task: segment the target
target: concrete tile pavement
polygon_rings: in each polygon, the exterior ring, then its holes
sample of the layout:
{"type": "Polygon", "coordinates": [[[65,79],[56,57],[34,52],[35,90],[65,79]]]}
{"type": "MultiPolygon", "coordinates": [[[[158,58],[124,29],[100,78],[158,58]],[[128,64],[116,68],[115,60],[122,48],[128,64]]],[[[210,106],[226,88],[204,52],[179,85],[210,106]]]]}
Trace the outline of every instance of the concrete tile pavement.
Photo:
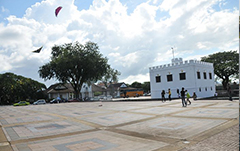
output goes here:
{"type": "Polygon", "coordinates": [[[214,150],[229,149],[232,151],[239,150],[238,142],[239,142],[238,130],[239,118],[239,101],[230,102],[226,100],[204,100],[192,101],[192,105],[183,108],[180,100],[169,101],[162,103],[162,101],[138,101],[134,100],[125,102],[90,102],[74,103],[52,104],[33,106],[33,105],[21,107],[5,106],[0,106],[0,123],[2,131],[0,131],[0,150],[4,149],[17,151],[58,150],[76,151],[74,150],[99,151],[107,150],[110,151],[117,151],[121,150],[126,151],[186,151],[190,150],[197,151],[201,151],[205,143],[205,150],[214,150]],[[228,140],[221,143],[225,145],[217,144],[224,139],[228,140]]]}

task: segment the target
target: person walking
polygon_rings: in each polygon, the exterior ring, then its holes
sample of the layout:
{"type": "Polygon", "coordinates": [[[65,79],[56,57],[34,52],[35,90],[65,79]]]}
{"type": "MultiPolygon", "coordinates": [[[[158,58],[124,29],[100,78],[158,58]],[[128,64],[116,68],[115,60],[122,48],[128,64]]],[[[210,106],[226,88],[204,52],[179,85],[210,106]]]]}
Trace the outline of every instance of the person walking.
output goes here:
{"type": "Polygon", "coordinates": [[[185,100],[185,94],[186,90],[185,92],[184,87],[182,87],[182,89],[180,93],[181,93],[182,105],[182,107],[186,107],[187,105],[186,101],[185,100]]]}
{"type": "Polygon", "coordinates": [[[191,97],[189,93],[189,91],[188,93],[186,89],[187,95],[186,93],[187,99],[186,104],[188,101],[189,104],[187,105],[191,105],[190,97],[191,97]]]}
{"type": "Polygon", "coordinates": [[[168,98],[170,102],[171,100],[171,91],[169,87],[168,92],[168,98]]]}
{"type": "Polygon", "coordinates": [[[165,90],[162,90],[161,94],[162,98],[162,102],[166,101],[165,96],[165,90]]]}

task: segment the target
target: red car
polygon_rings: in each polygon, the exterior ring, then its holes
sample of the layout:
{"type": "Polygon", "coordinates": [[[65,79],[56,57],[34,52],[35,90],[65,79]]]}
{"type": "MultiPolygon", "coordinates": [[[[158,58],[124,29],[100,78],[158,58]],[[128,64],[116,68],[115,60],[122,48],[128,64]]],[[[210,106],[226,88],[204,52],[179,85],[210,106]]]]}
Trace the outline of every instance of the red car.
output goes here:
{"type": "Polygon", "coordinates": [[[80,102],[80,99],[74,98],[73,99],[69,99],[68,102],[80,102]]]}

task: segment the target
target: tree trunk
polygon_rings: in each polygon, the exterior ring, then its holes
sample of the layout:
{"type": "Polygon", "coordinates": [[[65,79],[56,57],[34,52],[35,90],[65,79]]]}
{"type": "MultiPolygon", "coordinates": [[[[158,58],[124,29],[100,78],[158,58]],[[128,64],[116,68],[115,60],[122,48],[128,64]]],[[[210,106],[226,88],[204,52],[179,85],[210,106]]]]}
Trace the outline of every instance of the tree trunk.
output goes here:
{"type": "Polygon", "coordinates": [[[75,92],[75,96],[78,100],[80,96],[80,95],[81,91],[80,93],[82,85],[80,83],[80,88],[77,84],[75,85],[71,84],[75,92]]]}
{"type": "Polygon", "coordinates": [[[75,90],[75,95],[78,100],[79,98],[79,94],[78,90],[75,90]]]}
{"type": "Polygon", "coordinates": [[[222,83],[224,90],[227,90],[228,82],[229,84],[229,79],[227,78],[225,79],[223,79],[222,83]]]}

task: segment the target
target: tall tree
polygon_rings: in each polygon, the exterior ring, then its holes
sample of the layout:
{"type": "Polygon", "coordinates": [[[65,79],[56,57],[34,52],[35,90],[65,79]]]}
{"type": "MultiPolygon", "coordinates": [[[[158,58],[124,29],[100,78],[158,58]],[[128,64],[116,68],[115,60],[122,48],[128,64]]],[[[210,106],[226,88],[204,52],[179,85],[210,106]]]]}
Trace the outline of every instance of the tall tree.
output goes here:
{"type": "Polygon", "coordinates": [[[102,76],[106,73],[109,66],[107,63],[108,59],[99,52],[99,48],[97,44],[92,42],[88,42],[83,45],[78,42],[70,43],[58,46],[56,44],[52,49],[52,56],[50,62],[40,67],[39,72],[41,78],[48,80],[52,78],[56,78],[59,81],[63,83],[70,83],[74,89],[76,97],[79,98],[82,85],[85,81],[87,83],[90,81],[96,81],[102,78],[102,76]]]}
{"type": "Polygon", "coordinates": [[[238,51],[224,51],[226,52],[221,52],[209,55],[201,58],[202,61],[209,62],[213,63],[214,69],[214,71],[215,75],[221,79],[222,79],[222,84],[225,90],[226,88],[227,90],[227,86],[230,81],[230,78],[235,78],[233,77],[239,76],[239,53],[236,52],[238,51]]]}

